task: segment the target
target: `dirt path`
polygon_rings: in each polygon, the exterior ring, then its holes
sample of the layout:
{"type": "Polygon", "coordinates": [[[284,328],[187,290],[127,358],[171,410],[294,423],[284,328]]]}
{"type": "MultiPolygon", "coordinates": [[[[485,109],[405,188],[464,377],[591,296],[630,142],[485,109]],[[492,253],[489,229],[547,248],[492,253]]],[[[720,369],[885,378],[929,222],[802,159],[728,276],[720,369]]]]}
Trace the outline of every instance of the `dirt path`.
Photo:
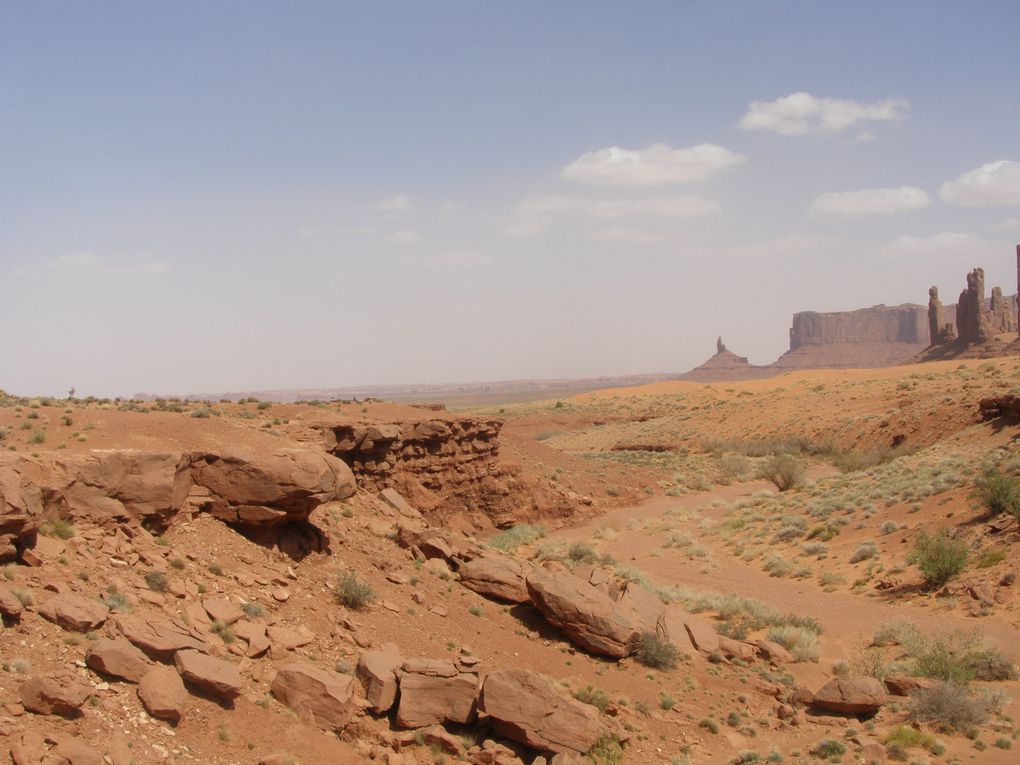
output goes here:
{"type": "Polygon", "coordinates": [[[681,550],[662,547],[641,528],[630,529],[627,525],[663,519],[668,510],[702,508],[701,517],[718,523],[726,508],[708,506],[715,500],[732,502],[770,487],[764,482],[750,482],[677,498],[661,498],[637,507],[615,510],[585,524],[555,533],[553,537],[590,542],[598,530],[610,527],[617,533],[600,545],[618,561],[646,572],[654,582],[664,585],[682,585],[738,594],[760,600],[780,610],[814,617],[823,625],[825,633],[823,662],[845,659],[870,638],[881,624],[897,619],[910,619],[927,631],[965,630],[978,631],[1015,661],[1020,660],[1020,626],[995,615],[978,619],[962,615],[926,596],[892,602],[885,601],[879,595],[824,591],[813,581],[770,577],[757,566],[734,557],[720,546],[718,538],[704,534],[698,523],[690,523],[683,527],[697,542],[711,550],[711,565],[702,560],[693,560],[681,550]]]}

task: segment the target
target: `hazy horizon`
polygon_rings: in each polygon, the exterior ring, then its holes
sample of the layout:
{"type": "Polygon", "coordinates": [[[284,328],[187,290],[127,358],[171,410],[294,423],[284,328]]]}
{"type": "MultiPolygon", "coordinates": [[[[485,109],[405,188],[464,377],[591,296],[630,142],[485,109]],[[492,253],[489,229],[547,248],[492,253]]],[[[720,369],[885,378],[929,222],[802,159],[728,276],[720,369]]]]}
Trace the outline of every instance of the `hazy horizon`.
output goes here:
{"type": "Polygon", "coordinates": [[[988,289],[1016,290],[1015,244],[1020,240],[1020,68],[1013,39],[1020,12],[1015,2],[689,4],[664,3],[268,3],[0,2],[0,265],[6,325],[0,388],[23,394],[129,395],[138,392],[188,393],[590,377],[685,371],[710,357],[719,334],[733,352],[765,365],[786,351],[791,314],[924,302],[933,283],[946,304],[955,302],[969,269],[983,266],[988,289]]]}

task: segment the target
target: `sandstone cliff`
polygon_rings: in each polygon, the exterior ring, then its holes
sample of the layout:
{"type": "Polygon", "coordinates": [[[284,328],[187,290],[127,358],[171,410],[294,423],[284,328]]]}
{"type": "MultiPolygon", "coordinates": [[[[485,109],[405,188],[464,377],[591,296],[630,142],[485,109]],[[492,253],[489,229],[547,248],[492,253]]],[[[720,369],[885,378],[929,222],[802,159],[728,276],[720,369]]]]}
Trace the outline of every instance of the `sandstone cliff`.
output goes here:
{"type": "Polygon", "coordinates": [[[319,426],[325,449],[349,465],[362,486],[369,489],[395,488],[426,514],[439,517],[480,512],[499,525],[516,511],[533,509],[517,507],[530,493],[522,492],[517,469],[499,460],[499,435],[504,421],[495,418],[443,415],[433,419],[382,421],[347,421],[319,426]]]}

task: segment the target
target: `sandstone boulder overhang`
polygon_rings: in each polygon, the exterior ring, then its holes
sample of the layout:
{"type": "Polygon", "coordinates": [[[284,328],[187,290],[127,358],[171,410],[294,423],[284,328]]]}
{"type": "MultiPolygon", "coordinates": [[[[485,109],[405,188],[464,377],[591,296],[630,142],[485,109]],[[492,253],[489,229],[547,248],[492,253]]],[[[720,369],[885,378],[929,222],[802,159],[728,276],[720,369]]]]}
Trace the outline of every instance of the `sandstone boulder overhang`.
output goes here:
{"type": "Polygon", "coordinates": [[[0,455],[0,561],[11,560],[35,544],[42,517],[85,518],[98,524],[136,522],[152,528],[165,528],[178,512],[209,512],[227,522],[254,528],[265,528],[288,522],[307,520],[314,509],[324,502],[351,497],[357,488],[351,469],[337,457],[315,449],[290,448],[270,450],[241,449],[162,453],[131,450],[96,451],[89,454],[56,459],[18,455],[0,455]]]}

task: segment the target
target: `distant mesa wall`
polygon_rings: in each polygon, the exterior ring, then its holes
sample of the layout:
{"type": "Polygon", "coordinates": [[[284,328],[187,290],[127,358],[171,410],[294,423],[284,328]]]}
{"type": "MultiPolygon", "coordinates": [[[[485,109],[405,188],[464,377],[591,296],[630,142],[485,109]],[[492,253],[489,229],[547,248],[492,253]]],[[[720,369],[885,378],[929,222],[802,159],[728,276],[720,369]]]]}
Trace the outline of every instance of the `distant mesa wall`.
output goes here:
{"type": "Polygon", "coordinates": [[[795,351],[803,346],[851,343],[905,343],[915,345],[927,345],[929,340],[927,309],[921,305],[906,304],[890,307],[882,305],[846,312],[821,313],[809,311],[794,314],[792,327],[790,331],[790,350],[795,351]]]}

